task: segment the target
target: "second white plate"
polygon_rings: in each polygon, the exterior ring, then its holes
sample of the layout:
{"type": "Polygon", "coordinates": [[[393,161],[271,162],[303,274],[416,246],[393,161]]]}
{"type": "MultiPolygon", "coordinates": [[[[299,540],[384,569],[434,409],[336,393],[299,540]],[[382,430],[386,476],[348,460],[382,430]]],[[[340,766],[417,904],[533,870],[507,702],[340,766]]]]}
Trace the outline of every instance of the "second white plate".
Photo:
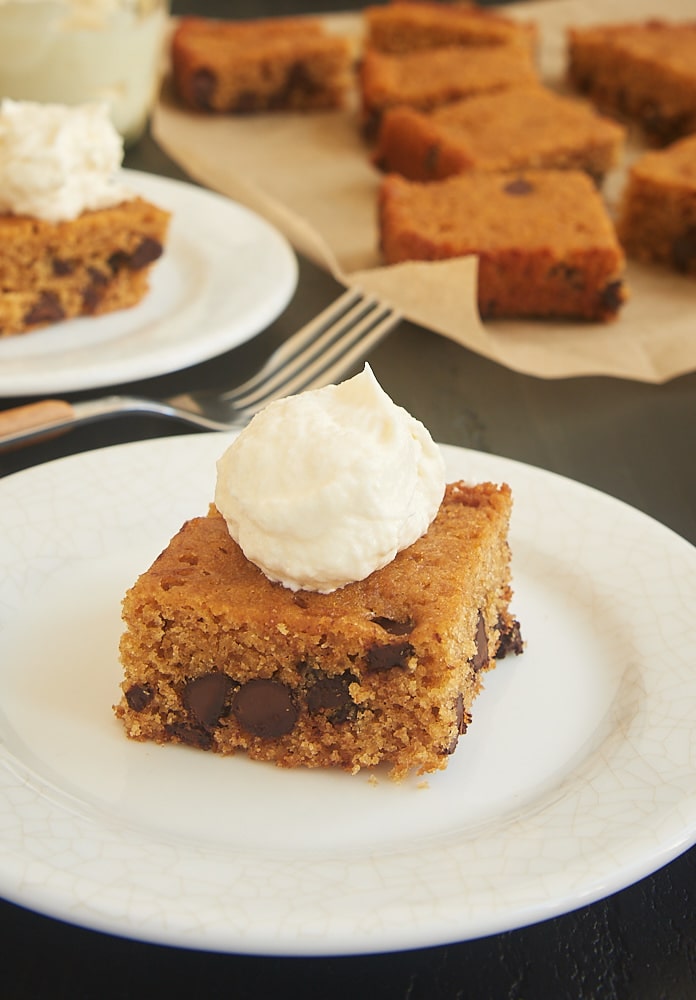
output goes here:
{"type": "Polygon", "coordinates": [[[121,597],[187,517],[204,512],[213,493],[215,460],[230,440],[224,435],[193,435],[122,446],[66,459],[8,477],[0,483],[0,892],[20,904],[79,924],[149,941],[233,952],[304,955],[374,952],[440,944],[505,930],[559,914],[612,893],[664,864],[696,840],[696,622],[696,549],[647,516],[584,486],[506,459],[445,447],[449,477],[510,482],[515,500],[511,535],[516,611],[527,643],[524,655],[500,662],[474,706],[472,725],[444,772],[395,784],[383,776],[279,769],[239,757],[222,758],[184,747],[129,742],[112,712],[122,678],[117,656],[121,597]]]}
{"type": "Polygon", "coordinates": [[[136,171],[124,170],[124,182],[134,191],[173,213],[164,254],[152,269],[150,291],[140,304],[129,309],[97,317],[83,317],[14,337],[0,338],[0,397],[74,391],[127,382],[185,368],[236,347],[264,329],[282,312],[296,289],[298,271],[296,257],[287,240],[272,225],[248,209],[220,195],[189,184],[136,171]]]}

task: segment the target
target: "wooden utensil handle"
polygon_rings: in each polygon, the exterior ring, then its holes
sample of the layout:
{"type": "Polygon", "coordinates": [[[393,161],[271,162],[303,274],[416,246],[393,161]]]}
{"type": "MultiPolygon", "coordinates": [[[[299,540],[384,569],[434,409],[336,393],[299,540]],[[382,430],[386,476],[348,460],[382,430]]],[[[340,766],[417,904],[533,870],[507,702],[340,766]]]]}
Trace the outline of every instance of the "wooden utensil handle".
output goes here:
{"type": "MultiPolygon", "coordinates": [[[[52,437],[55,433],[59,433],[66,428],[51,432],[51,425],[72,420],[74,416],[73,406],[68,401],[49,399],[0,412],[0,448],[4,437],[30,431],[35,428],[46,427],[46,437],[52,437]]],[[[20,447],[23,441],[9,443],[8,447],[20,447]]],[[[32,435],[29,440],[36,443],[37,437],[32,435]]]]}

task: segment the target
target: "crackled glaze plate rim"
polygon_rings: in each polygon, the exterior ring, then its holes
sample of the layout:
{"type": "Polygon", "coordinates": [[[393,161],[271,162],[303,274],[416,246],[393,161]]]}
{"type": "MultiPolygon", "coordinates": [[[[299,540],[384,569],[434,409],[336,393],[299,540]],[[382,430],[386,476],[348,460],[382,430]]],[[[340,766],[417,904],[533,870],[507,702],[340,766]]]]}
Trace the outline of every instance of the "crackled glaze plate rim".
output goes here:
{"type": "Polygon", "coordinates": [[[515,500],[511,534],[515,591],[513,605],[528,646],[521,657],[499,663],[474,707],[474,720],[445,771],[396,785],[381,774],[285,771],[239,758],[215,758],[186,747],[156,747],[127,741],[111,711],[121,676],[116,654],[120,597],[186,518],[204,512],[212,493],[215,461],[228,441],[228,435],[187,435],[85,453],[10,476],[0,484],[0,740],[0,891],[7,899],[72,923],[145,941],[225,952],[278,955],[359,954],[442,944],[508,930],[558,915],[621,889],[670,861],[696,841],[696,647],[692,612],[696,597],[696,548],[646,515],[582,484],[506,459],[444,445],[450,479],[509,481],[515,500]]]}
{"type": "Polygon", "coordinates": [[[187,183],[125,168],[122,172],[126,187],[172,213],[165,251],[151,271],[149,292],[136,307],[96,317],[81,317],[18,336],[0,338],[0,397],[74,391],[135,381],[179,370],[219,355],[251,339],[276,319],[294,295],[298,277],[297,259],[287,239],[265,219],[227,197],[187,183]]]}

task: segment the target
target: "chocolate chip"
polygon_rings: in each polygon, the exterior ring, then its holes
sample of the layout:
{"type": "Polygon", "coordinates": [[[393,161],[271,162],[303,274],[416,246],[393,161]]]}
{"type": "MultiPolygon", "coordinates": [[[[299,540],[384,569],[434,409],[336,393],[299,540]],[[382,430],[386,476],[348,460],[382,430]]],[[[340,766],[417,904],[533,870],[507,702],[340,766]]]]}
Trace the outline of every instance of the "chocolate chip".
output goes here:
{"type": "Polygon", "coordinates": [[[337,676],[321,678],[308,689],[307,696],[307,705],[310,715],[316,715],[324,713],[331,723],[345,722],[350,717],[355,714],[356,706],[351,697],[349,690],[350,684],[355,682],[356,678],[350,672],[337,676]]]}
{"type": "Polygon", "coordinates": [[[472,665],[474,672],[478,672],[487,666],[489,659],[488,642],[486,628],[483,613],[479,611],[475,636],[476,652],[470,661],[472,665]]]}
{"type": "Polygon", "coordinates": [[[220,671],[214,671],[193,679],[187,683],[183,693],[183,700],[184,704],[198,724],[207,727],[212,727],[217,724],[224,712],[227,696],[233,684],[232,679],[220,671]]]}
{"type": "Polygon", "coordinates": [[[411,657],[415,655],[415,650],[411,643],[405,642],[387,645],[374,645],[368,650],[366,659],[368,672],[382,672],[395,667],[406,668],[411,657]]]}
{"type": "Polygon", "coordinates": [[[56,258],[52,262],[52,270],[54,275],[58,277],[66,276],[72,274],[75,268],[74,262],[68,260],[64,260],[56,258]]]}
{"type": "Polygon", "coordinates": [[[464,706],[463,695],[459,694],[457,698],[455,709],[456,710],[457,728],[460,735],[466,734],[467,726],[467,714],[465,711],[464,706]]]}
{"type": "Polygon", "coordinates": [[[413,629],[416,623],[410,618],[400,621],[382,616],[375,616],[370,620],[381,627],[387,632],[393,635],[404,635],[409,634],[413,629]]]}
{"type": "Polygon", "coordinates": [[[566,262],[559,262],[550,268],[549,274],[554,278],[559,278],[572,289],[581,290],[585,287],[585,281],[583,273],[576,267],[570,265],[566,262]]]}
{"type": "Polygon", "coordinates": [[[534,191],[534,185],[524,178],[520,177],[507,183],[503,188],[504,192],[513,195],[518,196],[530,194],[534,191]]]}
{"type": "Polygon", "coordinates": [[[107,285],[109,280],[105,274],[96,268],[92,267],[88,267],[88,273],[93,284],[96,286],[102,287],[107,285]]]}
{"type": "Polygon", "coordinates": [[[449,743],[445,749],[445,754],[450,755],[455,752],[458,742],[459,736],[464,734],[467,729],[467,724],[469,720],[469,716],[464,707],[463,695],[460,693],[457,697],[455,704],[455,712],[457,727],[457,731],[452,737],[449,743]]]}
{"type": "Polygon", "coordinates": [[[619,308],[624,300],[624,286],[622,280],[616,280],[607,284],[602,291],[600,295],[600,304],[603,310],[609,313],[615,313],[619,308]]]}
{"type": "Polygon", "coordinates": [[[43,291],[36,303],[28,310],[24,317],[24,323],[28,325],[43,323],[48,323],[57,322],[65,318],[65,313],[58,297],[55,293],[48,291],[43,291]]]}
{"type": "Polygon", "coordinates": [[[689,271],[691,266],[696,259],[696,227],[693,226],[688,229],[676,237],[672,246],[672,259],[674,267],[680,272],[685,273],[689,271]]]}
{"type": "Polygon", "coordinates": [[[203,110],[210,110],[212,107],[212,101],[217,85],[217,79],[216,75],[212,70],[203,68],[196,71],[192,78],[192,100],[194,105],[203,110]]]}
{"type": "Polygon", "coordinates": [[[89,268],[88,271],[91,279],[90,283],[84,288],[82,293],[84,310],[88,312],[93,312],[101,301],[104,289],[108,283],[108,278],[101,272],[94,268],[89,268]]]}
{"type": "Polygon", "coordinates": [[[132,270],[142,269],[160,257],[163,251],[162,245],[158,241],[146,236],[133,253],[129,254],[122,251],[117,251],[109,257],[108,263],[111,270],[115,272],[126,267],[132,270]]]}
{"type": "Polygon", "coordinates": [[[281,109],[292,103],[294,95],[310,98],[316,93],[318,88],[315,79],[308,73],[304,63],[296,62],[290,66],[284,83],[269,99],[269,108],[281,109]]]}
{"type": "Polygon", "coordinates": [[[500,632],[500,638],[498,648],[496,654],[496,659],[500,660],[510,653],[518,655],[524,650],[524,643],[521,634],[520,622],[514,619],[511,624],[506,627],[501,620],[497,626],[500,632]]]}
{"type": "Polygon", "coordinates": [[[156,240],[149,237],[145,237],[136,249],[130,256],[128,264],[131,270],[139,270],[147,266],[157,259],[162,255],[163,249],[162,245],[156,240]]]}
{"type": "Polygon", "coordinates": [[[173,737],[185,744],[204,750],[210,750],[214,744],[213,739],[209,732],[203,728],[184,721],[180,721],[166,724],[165,731],[169,737],[173,737]]]}
{"type": "Polygon", "coordinates": [[[128,705],[133,711],[138,712],[142,711],[152,700],[154,696],[154,692],[150,685],[146,684],[143,685],[135,684],[125,691],[125,697],[128,705]]]}
{"type": "Polygon", "coordinates": [[[243,684],[235,693],[232,699],[232,711],[240,726],[253,735],[268,739],[280,737],[292,731],[296,723],[298,715],[290,689],[282,683],[268,679],[254,679],[243,684]]]}

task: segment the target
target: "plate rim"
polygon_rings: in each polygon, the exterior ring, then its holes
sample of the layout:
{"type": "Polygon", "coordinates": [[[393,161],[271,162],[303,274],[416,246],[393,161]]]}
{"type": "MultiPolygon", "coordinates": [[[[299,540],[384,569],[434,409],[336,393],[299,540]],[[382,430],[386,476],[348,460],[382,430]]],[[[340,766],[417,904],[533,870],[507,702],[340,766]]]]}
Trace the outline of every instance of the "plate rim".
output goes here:
{"type": "MultiPolygon", "coordinates": [[[[37,366],[43,362],[47,367],[42,370],[3,374],[2,343],[0,339],[0,398],[18,398],[49,393],[93,390],[173,373],[214,358],[251,340],[278,318],[295,294],[299,278],[299,263],[295,252],[286,236],[267,219],[252,209],[221,193],[195,183],[131,168],[121,168],[120,175],[136,194],[142,194],[154,201],[178,199],[183,203],[192,199],[206,205],[217,206],[228,215],[244,221],[267,241],[277,263],[281,264],[269,278],[269,286],[252,315],[251,311],[241,326],[235,325],[234,334],[228,334],[220,324],[203,331],[193,326],[196,336],[148,349],[140,359],[137,354],[116,361],[112,358],[95,368],[93,354],[99,347],[91,344],[89,358],[64,370],[50,367],[51,354],[37,356],[37,366]]],[[[127,327],[133,315],[129,310],[118,310],[93,319],[111,322],[123,318],[125,335],[132,336],[136,328],[127,327]]],[[[61,337],[60,323],[35,332],[40,335],[61,337]]],[[[90,317],[79,317],[69,323],[90,323],[90,317]]],[[[13,336],[6,341],[14,348],[19,339],[13,336]]],[[[171,227],[177,225],[174,203],[171,227]]],[[[109,343],[118,343],[122,335],[110,338],[109,343]]],[[[155,322],[156,327],[166,321],[166,317],[155,322]]],[[[146,304],[147,297],[133,308],[146,304]]],[[[31,333],[19,337],[33,337],[31,333]]]]}
{"type": "MultiPolygon", "coordinates": [[[[335,930],[323,938],[288,930],[285,940],[271,943],[256,929],[256,934],[222,928],[197,935],[177,922],[156,920],[132,927],[114,912],[105,912],[92,905],[76,910],[74,900],[66,902],[65,887],[24,886],[20,896],[5,891],[11,881],[7,859],[0,846],[0,888],[8,899],[60,919],[93,929],[150,942],[220,952],[240,951],[247,954],[310,956],[364,954],[431,946],[466,940],[513,929],[559,915],[602,898],[657,870],[687,849],[696,839],[696,799],[689,803],[689,821],[679,836],[672,831],[647,857],[635,856],[614,867],[612,877],[607,874],[579,886],[563,899],[538,898],[536,903],[517,907],[513,915],[489,914],[485,922],[468,916],[463,925],[452,926],[450,917],[432,915],[429,929],[404,927],[403,916],[394,912],[395,925],[389,934],[367,931],[359,941],[342,941],[335,930]]],[[[636,508],[593,487],[542,468],[512,459],[451,445],[442,445],[445,455],[454,454],[457,461],[473,457],[474,465],[501,469],[499,475],[514,481],[514,475],[527,476],[561,490],[580,491],[580,496],[615,509],[619,517],[638,518],[641,525],[658,534],[686,556],[696,572],[696,549],[688,540],[636,508]]],[[[209,440],[211,453],[222,451],[224,434],[185,435],[127,443],[63,458],[7,476],[15,485],[20,477],[26,481],[38,475],[50,479],[58,466],[61,473],[65,463],[91,462],[98,469],[102,454],[120,452],[127,458],[136,450],[144,452],[151,448],[184,453],[203,439],[209,440]]],[[[102,822],[110,837],[120,835],[123,849],[138,851],[139,834],[123,836],[106,817],[102,822]]],[[[216,853],[205,847],[192,851],[195,865],[216,853]]],[[[61,807],[57,807],[57,821],[80,823],[79,817],[67,817],[61,807]]],[[[0,773],[0,793],[9,773],[5,759],[5,780],[0,773]]],[[[11,792],[20,794],[21,778],[11,792]]],[[[0,504],[4,495],[0,484],[0,504]]]]}

